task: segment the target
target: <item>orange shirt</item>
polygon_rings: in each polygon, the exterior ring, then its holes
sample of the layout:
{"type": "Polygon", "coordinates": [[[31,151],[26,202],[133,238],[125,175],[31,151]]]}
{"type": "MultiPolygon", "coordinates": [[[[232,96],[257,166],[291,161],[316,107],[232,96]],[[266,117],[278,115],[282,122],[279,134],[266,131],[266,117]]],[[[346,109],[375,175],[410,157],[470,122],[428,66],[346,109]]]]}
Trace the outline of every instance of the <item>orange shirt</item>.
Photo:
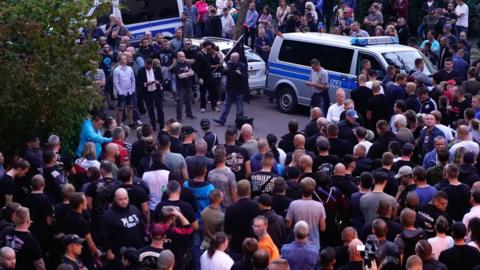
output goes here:
{"type": "Polygon", "coordinates": [[[258,241],[258,245],[259,249],[264,249],[270,256],[269,262],[273,261],[271,260],[279,259],[280,257],[278,248],[276,246],[271,238],[267,233],[263,238],[258,241]]]}

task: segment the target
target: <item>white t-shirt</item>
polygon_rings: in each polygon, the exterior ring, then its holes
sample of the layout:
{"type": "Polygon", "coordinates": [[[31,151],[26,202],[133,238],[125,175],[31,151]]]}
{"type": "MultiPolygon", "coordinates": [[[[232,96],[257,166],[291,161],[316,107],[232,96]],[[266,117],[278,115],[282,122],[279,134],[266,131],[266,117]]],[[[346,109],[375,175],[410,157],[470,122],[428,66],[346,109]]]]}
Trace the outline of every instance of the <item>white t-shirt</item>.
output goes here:
{"type": "Polygon", "coordinates": [[[455,9],[455,13],[457,16],[457,18],[456,25],[459,26],[467,27],[468,28],[469,9],[467,4],[463,3],[462,5],[457,5],[455,9]],[[464,14],[463,16],[459,16],[462,14],[464,14]]]}
{"type": "Polygon", "coordinates": [[[441,238],[437,237],[429,238],[428,241],[431,244],[432,248],[432,255],[437,261],[439,257],[441,252],[449,248],[453,247],[454,243],[453,237],[449,236],[444,237],[446,238],[441,238]]]}
{"type": "Polygon", "coordinates": [[[464,147],[466,151],[470,151],[474,153],[475,159],[476,160],[480,151],[479,146],[478,144],[472,141],[462,141],[452,145],[452,146],[449,151],[450,155],[453,156],[456,150],[461,147],[464,147]]]}
{"type": "Polygon", "coordinates": [[[206,251],[201,255],[200,259],[201,269],[210,270],[230,270],[234,263],[234,261],[224,252],[218,250],[217,249],[211,258],[208,257],[208,252],[206,251]]]}
{"type": "Polygon", "coordinates": [[[362,141],[357,144],[358,145],[362,145],[366,148],[366,152],[367,154],[369,150],[373,143],[372,143],[369,141],[364,140],[366,141],[362,141]]]}
{"type": "Polygon", "coordinates": [[[472,207],[469,212],[464,215],[462,222],[468,228],[469,221],[473,218],[476,217],[480,218],[480,206],[478,205],[473,207],[472,207]]]}
{"type": "Polygon", "coordinates": [[[342,103],[342,105],[337,105],[339,104],[335,103],[329,106],[326,119],[330,122],[332,121],[335,122],[339,122],[341,113],[344,111],[344,107],[342,103]]]}
{"type": "MultiPolygon", "coordinates": [[[[373,81],[367,81],[365,84],[365,86],[369,88],[369,89],[373,89],[372,88],[373,81]]],[[[384,86],[380,85],[380,92],[381,94],[385,94],[384,91],[383,87],[384,86]]]]}
{"type": "Polygon", "coordinates": [[[436,124],[435,126],[441,130],[444,133],[446,141],[449,142],[453,141],[454,139],[452,132],[452,129],[442,124],[436,124]]]}
{"type": "Polygon", "coordinates": [[[169,176],[170,172],[166,170],[157,170],[153,171],[149,171],[144,173],[142,179],[149,188],[150,192],[148,205],[150,210],[154,210],[158,203],[160,202],[163,195],[164,189],[167,185],[169,180],[169,176]]]}
{"type": "Polygon", "coordinates": [[[226,16],[222,15],[221,18],[222,28],[222,32],[223,34],[227,33],[228,34],[232,34],[235,23],[231,15],[226,16]]]}

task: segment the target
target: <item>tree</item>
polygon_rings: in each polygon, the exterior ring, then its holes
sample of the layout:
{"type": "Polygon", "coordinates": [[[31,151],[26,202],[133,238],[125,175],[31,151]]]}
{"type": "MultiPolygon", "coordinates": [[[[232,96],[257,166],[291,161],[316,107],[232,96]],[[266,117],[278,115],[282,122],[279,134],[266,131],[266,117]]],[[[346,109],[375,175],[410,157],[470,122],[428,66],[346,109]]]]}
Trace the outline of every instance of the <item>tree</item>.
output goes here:
{"type": "Polygon", "coordinates": [[[72,153],[78,141],[78,136],[81,123],[92,107],[99,104],[100,95],[86,74],[96,68],[94,63],[98,61],[97,46],[91,42],[77,43],[81,29],[88,24],[87,12],[93,1],[87,0],[66,1],[62,0],[2,0],[0,4],[0,57],[2,61],[0,67],[0,148],[8,157],[17,154],[22,147],[27,134],[35,133],[44,139],[50,134],[58,134],[62,140],[64,148],[72,153]]]}

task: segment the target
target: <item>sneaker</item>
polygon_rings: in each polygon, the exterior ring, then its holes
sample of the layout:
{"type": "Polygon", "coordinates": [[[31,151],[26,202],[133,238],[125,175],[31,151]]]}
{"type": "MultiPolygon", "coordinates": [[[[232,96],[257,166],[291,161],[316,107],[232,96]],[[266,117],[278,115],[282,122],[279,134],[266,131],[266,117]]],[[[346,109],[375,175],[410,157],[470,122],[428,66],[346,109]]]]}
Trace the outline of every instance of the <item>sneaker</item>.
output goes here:
{"type": "Polygon", "coordinates": [[[224,126],[225,124],[225,123],[218,119],[213,119],[212,121],[216,123],[221,126],[224,126]]]}
{"type": "Polygon", "coordinates": [[[203,108],[199,111],[202,113],[205,113],[206,110],[203,108]]]}
{"type": "Polygon", "coordinates": [[[193,115],[187,115],[186,117],[190,119],[196,119],[197,117],[193,115]]]}
{"type": "Polygon", "coordinates": [[[136,121],[137,126],[139,126],[143,125],[143,122],[139,120],[136,121]]]}
{"type": "Polygon", "coordinates": [[[220,109],[218,107],[214,107],[213,110],[217,112],[220,112],[220,109]]]}

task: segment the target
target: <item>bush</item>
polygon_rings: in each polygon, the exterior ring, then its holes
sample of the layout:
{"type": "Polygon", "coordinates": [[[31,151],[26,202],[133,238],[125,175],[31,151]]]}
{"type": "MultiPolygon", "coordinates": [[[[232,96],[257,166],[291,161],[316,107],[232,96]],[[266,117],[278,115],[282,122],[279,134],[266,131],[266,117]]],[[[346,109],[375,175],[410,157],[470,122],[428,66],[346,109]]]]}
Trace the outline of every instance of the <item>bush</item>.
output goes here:
{"type": "Polygon", "coordinates": [[[81,123],[92,107],[98,104],[100,97],[85,74],[89,71],[95,70],[94,61],[98,61],[97,47],[90,42],[79,45],[75,43],[79,36],[79,30],[88,23],[86,14],[93,1],[87,0],[68,1],[60,0],[2,0],[0,4],[0,58],[3,62],[0,66],[0,114],[2,121],[0,128],[0,148],[9,158],[19,152],[27,135],[34,132],[44,139],[53,132],[61,137],[64,149],[73,152],[78,141],[78,136],[81,123]]]}

